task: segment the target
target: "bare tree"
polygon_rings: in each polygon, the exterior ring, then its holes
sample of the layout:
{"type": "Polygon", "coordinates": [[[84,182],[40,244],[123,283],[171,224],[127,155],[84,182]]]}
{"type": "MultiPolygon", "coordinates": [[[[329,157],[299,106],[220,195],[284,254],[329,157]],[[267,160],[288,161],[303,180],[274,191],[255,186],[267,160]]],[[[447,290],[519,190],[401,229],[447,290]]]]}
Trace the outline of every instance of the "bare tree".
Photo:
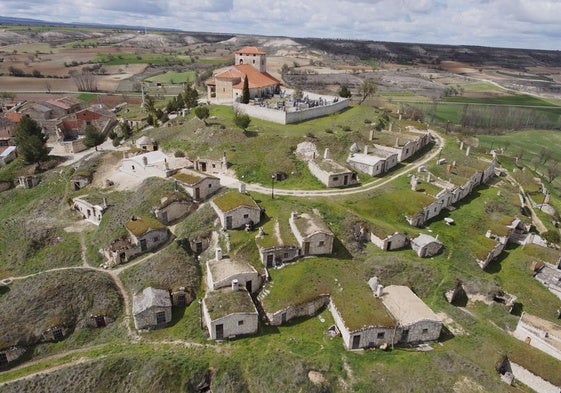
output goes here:
{"type": "Polygon", "coordinates": [[[553,182],[561,173],[561,167],[560,169],[557,161],[553,161],[546,167],[547,175],[547,179],[549,183],[553,182]]]}
{"type": "Polygon", "coordinates": [[[92,72],[88,71],[82,71],[80,72],[71,72],[71,76],[75,83],[77,87],[78,91],[98,91],[97,84],[97,77],[92,72]]]}
{"type": "Polygon", "coordinates": [[[369,79],[365,79],[362,83],[358,88],[359,96],[360,94],[361,98],[359,102],[360,106],[368,97],[376,92],[376,86],[373,80],[369,79]]]}

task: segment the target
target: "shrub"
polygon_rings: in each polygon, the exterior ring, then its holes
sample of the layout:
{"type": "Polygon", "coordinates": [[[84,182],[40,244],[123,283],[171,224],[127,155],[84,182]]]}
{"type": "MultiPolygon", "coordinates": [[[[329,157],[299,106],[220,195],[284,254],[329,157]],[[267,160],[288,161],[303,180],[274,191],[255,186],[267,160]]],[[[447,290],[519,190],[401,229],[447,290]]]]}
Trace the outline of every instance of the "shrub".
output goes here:
{"type": "Polygon", "coordinates": [[[185,152],[181,150],[176,150],[174,154],[175,157],[185,157],[185,152]]]}

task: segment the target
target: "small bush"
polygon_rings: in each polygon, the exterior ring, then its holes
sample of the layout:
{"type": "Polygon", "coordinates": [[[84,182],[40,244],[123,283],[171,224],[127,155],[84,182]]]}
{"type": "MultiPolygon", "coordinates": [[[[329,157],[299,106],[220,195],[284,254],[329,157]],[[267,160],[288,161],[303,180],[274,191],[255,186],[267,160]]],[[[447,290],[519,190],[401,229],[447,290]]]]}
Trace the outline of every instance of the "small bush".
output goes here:
{"type": "Polygon", "coordinates": [[[364,119],[364,123],[367,124],[372,124],[372,121],[369,119],[364,119]]]}
{"type": "Polygon", "coordinates": [[[333,134],[334,132],[331,128],[327,128],[326,127],[325,132],[329,134],[333,134]]]}
{"type": "Polygon", "coordinates": [[[351,131],[351,128],[348,126],[344,126],[343,125],[342,130],[347,132],[351,131]]]}
{"type": "Polygon", "coordinates": [[[174,154],[175,157],[185,157],[185,152],[181,150],[176,150],[174,154]]]}

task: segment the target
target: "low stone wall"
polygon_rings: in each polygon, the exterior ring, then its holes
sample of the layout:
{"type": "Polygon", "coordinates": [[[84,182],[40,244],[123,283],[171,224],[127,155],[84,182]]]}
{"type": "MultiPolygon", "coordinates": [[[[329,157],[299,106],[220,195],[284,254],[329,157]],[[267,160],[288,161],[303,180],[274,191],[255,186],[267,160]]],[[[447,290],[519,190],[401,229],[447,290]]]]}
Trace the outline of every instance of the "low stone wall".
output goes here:
{"type": "Polygon", "coordinates": [[[561,388],[554,385],[540,377],[532,373],[523,367],[513,362],[509,362],[515,379],[523,383],[532,389],[537,392],[546,393],[559,393],[561,390],[561,388]]]}
{"type": "Polygon", "coordinates": [[[267,317],[271,325],[277,326],[287,322],[294,318],[304,316],[312,316],[320,309],[328,304],[330,300],[329,295],[324,294],[313,300],[298,305],[290,306],[275,312],[267,312],[267,317]]]}
{"type": "MultiPolygon", "coordinates": [[[[233,109],[237,112],[249,115],[249,116],[281,124],[286,124],[295,123],[311,119],[328,115],[343,110],[349,106],[349,99],[339,99],[339,101],[334,103],[296,111],[292,112],[287,112],[280,110],[257,106],[237,103],[233,103],[233,109]]],[[[309,95],[312,93],[306,93],[309,95]]]]}

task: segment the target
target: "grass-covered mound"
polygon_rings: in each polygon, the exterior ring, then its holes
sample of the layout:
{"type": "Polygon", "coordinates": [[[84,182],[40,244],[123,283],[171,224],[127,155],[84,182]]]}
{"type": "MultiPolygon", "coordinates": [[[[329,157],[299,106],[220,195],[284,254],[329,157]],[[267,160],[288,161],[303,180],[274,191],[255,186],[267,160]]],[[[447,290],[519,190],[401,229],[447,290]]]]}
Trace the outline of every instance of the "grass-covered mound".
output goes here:
{"type": "Polygon", "coordinates": [[[2,343],[13,344],[31,345],[37,343],[45,330],[55,327],[64,327],[70,329],[85,327],[89,316],[103,314],[116,319],[122,311],[122,300],[113,281],[107,274],[86,270],[66,270],[45,273],[23,280],[14,282],[0,297],[0,324],[2,331],[0,339],[2,343]]]}

